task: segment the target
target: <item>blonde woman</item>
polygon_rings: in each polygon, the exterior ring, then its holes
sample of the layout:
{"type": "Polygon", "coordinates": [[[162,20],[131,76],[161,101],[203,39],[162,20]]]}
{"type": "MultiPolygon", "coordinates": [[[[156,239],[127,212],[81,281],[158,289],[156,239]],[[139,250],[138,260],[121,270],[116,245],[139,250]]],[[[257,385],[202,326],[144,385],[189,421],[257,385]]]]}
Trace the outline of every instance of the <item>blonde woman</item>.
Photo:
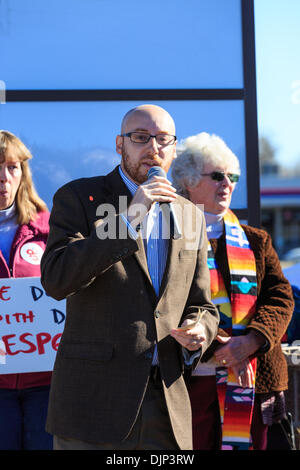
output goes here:
{"type": "MultiPolygon", "coordinates": [[[[30,152],[20,139],[8,131],[0,130],[0,278],[11,278],[40,276],[40,265],[32,262],[32,253],[40,258],[44,250],[48,234],[48,221],[49,215],[46,205],[40,198],[34,188],[29,163],[32,156],[30,152]]],[[[51,372],[7,374],[0,375],[0,450],[23,450],[52,449],[52,437],[45,430],[45,422],[47,410],[51,372]]]]}

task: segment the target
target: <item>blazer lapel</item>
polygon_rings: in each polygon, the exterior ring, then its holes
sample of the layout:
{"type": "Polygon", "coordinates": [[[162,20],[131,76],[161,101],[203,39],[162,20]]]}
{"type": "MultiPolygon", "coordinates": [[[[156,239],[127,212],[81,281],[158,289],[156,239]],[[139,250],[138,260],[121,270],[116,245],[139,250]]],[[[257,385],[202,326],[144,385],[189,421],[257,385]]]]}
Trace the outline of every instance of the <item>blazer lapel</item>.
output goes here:
{"type": "Polygon", "coordinates": [[[136,239],[139,249],[139,250],[134,253],[135,258],[136,256],[137,261],[151,284],[152,286],[152,281],[149,272],[148,267],[147,258],[144,245],[144,242],[140,233],[137,240],[136,239]]]}

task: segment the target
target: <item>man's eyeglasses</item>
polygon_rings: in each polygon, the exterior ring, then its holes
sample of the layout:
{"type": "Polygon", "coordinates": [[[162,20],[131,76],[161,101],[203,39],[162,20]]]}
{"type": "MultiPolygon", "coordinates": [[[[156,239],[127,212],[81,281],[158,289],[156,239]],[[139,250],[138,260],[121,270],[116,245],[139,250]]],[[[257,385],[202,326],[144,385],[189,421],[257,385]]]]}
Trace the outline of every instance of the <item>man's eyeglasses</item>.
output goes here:
{"type": "Polygon", "coordinates": [[[133,142],[134,143],[145,144],[149,142],[150,138],[155,138],[158,145],[165,146],[174,144],[177,139],[176,136],[171,135],[167,134],[163,134],[151,135],[147,133],[139,132],[128,132],[130,133],[121,134],[121,136],[125,137],[129,137],[132,143],[133,142]]]}
{"type": "Polygon", "coordinates": [[[239,180],[240,175],[239,174],[227,173],[216,171],[206,174],[202,174],[202,176],[210,176],[212,180],[220,182],[224,180],[224,179],[226,175],[229,179],[231,183],[237,183],[239,180]]]}

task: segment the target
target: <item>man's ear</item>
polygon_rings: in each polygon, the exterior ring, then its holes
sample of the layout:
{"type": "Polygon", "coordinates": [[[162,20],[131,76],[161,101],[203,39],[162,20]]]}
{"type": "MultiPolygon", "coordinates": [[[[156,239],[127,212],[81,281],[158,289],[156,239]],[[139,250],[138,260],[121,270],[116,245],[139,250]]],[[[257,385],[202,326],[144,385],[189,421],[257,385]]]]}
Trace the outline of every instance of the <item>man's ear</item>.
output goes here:
{"type": "Polygon", "coordinates": [[[122,155],[123,145],[123,137],[120,135],[119,134],[116,138],[116,150],[118,154],[122,155]]]}
{"type": "Polygon", "coordinates": [[[176,147],[177,145],[177,140],[174,145],[174,154],[173,159],[176,159],[177,157],[176,147]]]}

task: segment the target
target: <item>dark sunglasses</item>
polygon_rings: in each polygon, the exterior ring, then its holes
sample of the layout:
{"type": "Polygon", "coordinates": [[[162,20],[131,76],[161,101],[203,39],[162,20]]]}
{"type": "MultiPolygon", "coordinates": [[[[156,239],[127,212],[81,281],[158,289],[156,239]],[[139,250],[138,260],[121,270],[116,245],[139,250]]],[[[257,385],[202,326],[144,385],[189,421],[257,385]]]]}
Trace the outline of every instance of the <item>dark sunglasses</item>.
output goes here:
{"type": "Polygon", "coordinates": [[[217,181],[219,182],[224,180],[224,179],[226,175],[229,179],[231,183],[237,183],[239,180],[240,175],[238,174],[227,173],[216,171],[206,174],[202,174],[202,176],[210,176],[212,180],[217,181]]]}

